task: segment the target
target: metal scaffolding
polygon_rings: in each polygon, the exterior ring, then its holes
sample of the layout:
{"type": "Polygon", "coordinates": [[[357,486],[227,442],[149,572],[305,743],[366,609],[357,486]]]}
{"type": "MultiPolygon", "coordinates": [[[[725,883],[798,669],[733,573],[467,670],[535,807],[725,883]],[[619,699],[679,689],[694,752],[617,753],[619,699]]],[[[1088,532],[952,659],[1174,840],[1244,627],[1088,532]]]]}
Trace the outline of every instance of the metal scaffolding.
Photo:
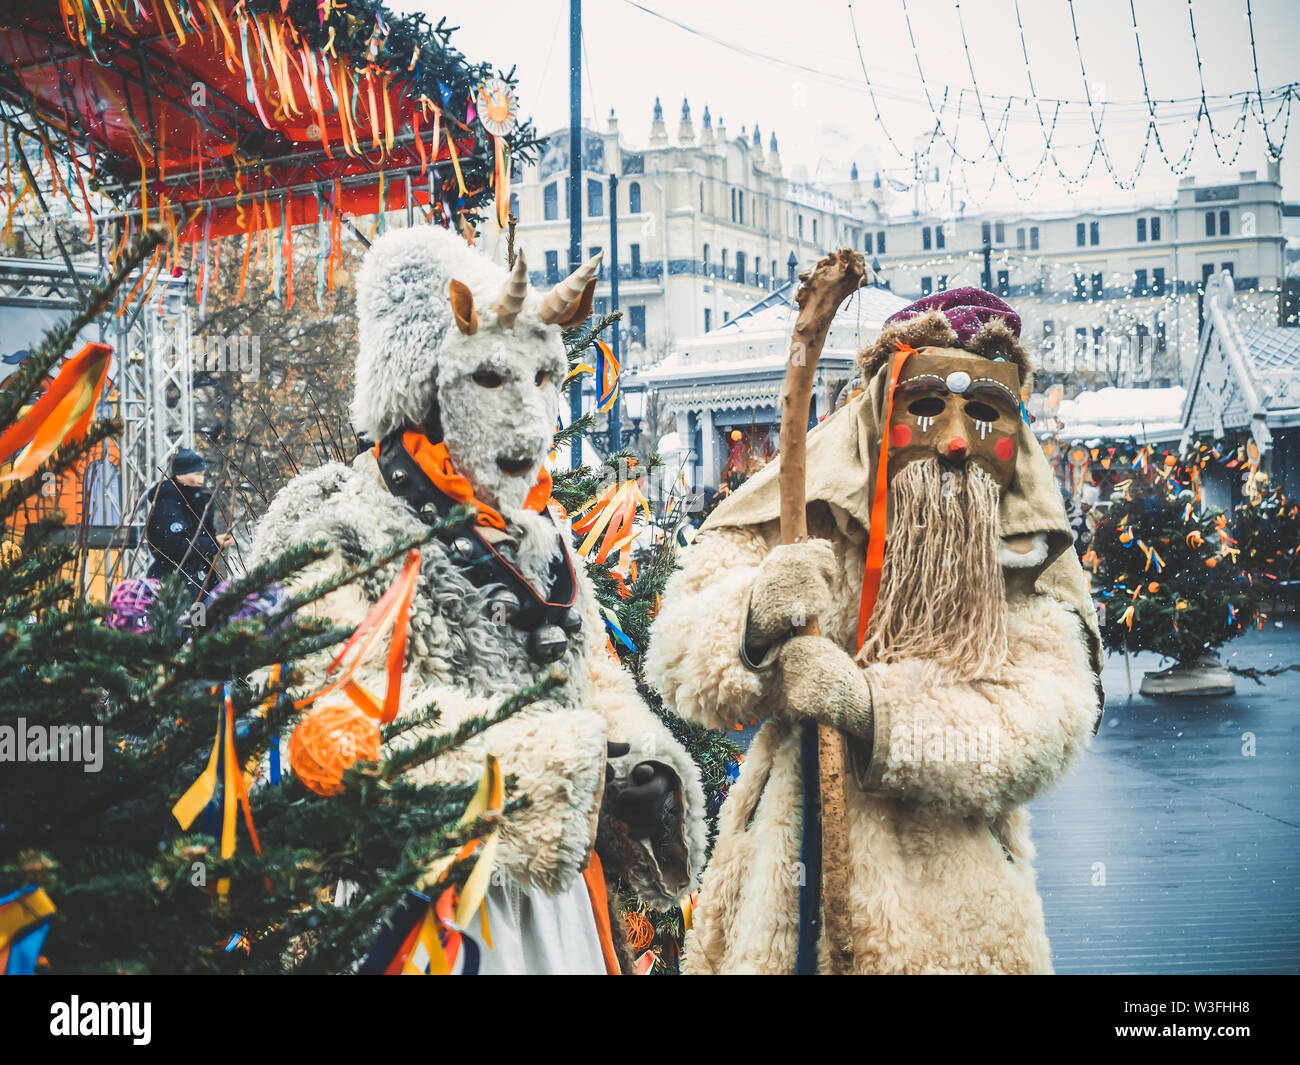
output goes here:
{"type": "MultiPolygon", "coordinates": [[[[186,280],[159,275],[147,302],[138,299],[119,317],[116,303],[82,333],[81,342],[94,340],[111,345],[114,351],[97,418],[119,417],[124,427],[118,441],[120,457],[115,472],[101,462],[97,476],[87,475],[88,546],[104,550],[104,579],[108,582],[142,574],[150,562],[142,533],[147,514],[146,491],[162,476],[174,451],[193,444],[193,373],[188,286],[186,280]]],[[[88,288],[107,274],[105,268],[93,262],[74,263],[75,281],[63,261],[0,257],[0,324],[12,308],[46,312],[14,324],[30,334],[19,338],[35,347],[43,332],[79,305],[77,287],[88,288]]],[[[121,297],[133,290],[135,278],[121,286],[121,297]]]]}

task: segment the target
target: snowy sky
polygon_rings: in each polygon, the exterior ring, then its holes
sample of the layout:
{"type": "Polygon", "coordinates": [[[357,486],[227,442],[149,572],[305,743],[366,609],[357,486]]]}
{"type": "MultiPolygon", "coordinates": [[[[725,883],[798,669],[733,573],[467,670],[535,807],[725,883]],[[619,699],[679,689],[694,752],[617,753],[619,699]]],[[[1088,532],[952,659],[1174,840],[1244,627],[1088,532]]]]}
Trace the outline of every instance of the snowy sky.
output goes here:
{"type": "MultiPolygon", "coordinates": [[[[967,165],[957,195],[971,206],[1007,207],[1028,199],[1037,208],[1065,203],[1129,203],[1136,194],[1117,189],[1099,156],[1082,184],[1067,187],[1049,159],[1038,187],[1030,178],[1044,154],[1044,130],[1029,94],[1029,77],[1049,126],[1058,100],[1064,100],[1052,140],[1060,167],[1074,179],[1094,149],[1093,122],[1099,122],[1115,169],[1127,179],[1140,153],[1148,121],[1129,0],[1074,0],[1080,47],[1075,47],[1070,0],[1018,0],[1029,64],[1027,70],[1013,0],[865,0],[804,0],[796,4],[771,0],[587,0],[583,5],[585,47],[584,114],[604,116],[614,107],[626,142],[645,144],[655,95],[662,97],[670,138],[675,138],[683,95],[689,98],[698,131],[703,106],[724,119],[731,136],[758,122],[765,142],[775,128],[787,175],[799,164],[813,177],[844,177],[853,159],[867,177],[878,168],[909,178],[916,141],[934,128],[937,111],[959,154],[985,161],[967,165]],[[994,162],[979,105],[996,134],[1010,95],[1017,97],[1007,117],[1004,158],[1021,183],[1013,184],[994,162]],[[863,77],[862,60],[876,90],[881,120],[863,77]],[[1079,52],[1096,108],[1089,116],[1079,52]],[[863,49],[861,62],[854,39],[854,24],[863,49]]],[[[497,0],[487,3],[393,0],[395,10],[419,10],[461,28],[452,41],[472,59],[518,66],[522,107],[545,131],[568,123],[568,0],[497,0]]],[[[1157,102],[1201,95],[1187,0],[1132,0],[1150,94],[1157,102]]],[[[1245,0],[1193,0],[1205,92],[1212,96],[1256,87],[1245,0]]],[[[1300,79],[1300,5],[1293,0],[1251,0],[1260,84],[1266,90],[1300,79]]],[[[1265,166],[1264,140],[1254,113],[1237,159],[1239,108],[1214,115],[1226,164],[1217,160],[1204,120],[1188,172],[1213,180],[1265,166]]],[[[1195,103],[1169,111],[1158,125],[1170,159],[1181,161],[1194,127],[1195,103]]],[[[1176,181],[1152,139],[1136,198],[1171,196],[1176,181]]],[[[1299,114],[1283,156],[1284,195],[1300,200],[1299,114]]],[[[1286,126],[1286,108],[1270,125],[1276,144],[1286,126]]],[[[947,197],[935,190],[931,205],[947,197]]]]}

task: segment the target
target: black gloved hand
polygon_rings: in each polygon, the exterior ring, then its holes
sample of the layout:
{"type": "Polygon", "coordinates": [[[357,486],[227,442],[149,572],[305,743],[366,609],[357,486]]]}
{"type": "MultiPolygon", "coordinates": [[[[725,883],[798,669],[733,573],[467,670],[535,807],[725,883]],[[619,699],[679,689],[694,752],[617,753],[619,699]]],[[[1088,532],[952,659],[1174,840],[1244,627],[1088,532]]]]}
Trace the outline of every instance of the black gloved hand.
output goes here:
{"type": "Polygon", "coordinates": [[[613,796],[613,814],[626,825],[629,836],[635,840],[651,837],[661,826],[665,808],[675,789],[677,782],[676,773],[661,763],[645,761],[637,764],[629,774],[627,784],[613,796]]]}

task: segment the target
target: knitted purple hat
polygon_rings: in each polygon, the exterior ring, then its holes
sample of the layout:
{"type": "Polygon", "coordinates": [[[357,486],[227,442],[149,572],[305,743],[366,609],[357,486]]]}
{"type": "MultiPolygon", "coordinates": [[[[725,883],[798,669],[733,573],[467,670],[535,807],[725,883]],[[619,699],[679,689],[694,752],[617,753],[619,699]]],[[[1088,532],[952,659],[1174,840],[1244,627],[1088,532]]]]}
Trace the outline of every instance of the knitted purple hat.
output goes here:
{"type": "Polygon", "coordinates": [[[158,597],[162,585],[157,579],[147,578],[129,578],[118,583],[110,594],[109,609],[104,623],[115,630],[142,633],[152,632],[148,614],[158,597]]]}
{"type": "Polygon", "coordinates": [[[963,348],[967,347],[979,331],[992,319],[1001,318],[1016,339],[1020,336],[1021,318],[1011,307],[998,297],[984,290],[971,286],[944,291],[927,296],[894,313],[885,321],[885,325],[907,321],[931,311],[939,311],[956,334],[963,348]]]}

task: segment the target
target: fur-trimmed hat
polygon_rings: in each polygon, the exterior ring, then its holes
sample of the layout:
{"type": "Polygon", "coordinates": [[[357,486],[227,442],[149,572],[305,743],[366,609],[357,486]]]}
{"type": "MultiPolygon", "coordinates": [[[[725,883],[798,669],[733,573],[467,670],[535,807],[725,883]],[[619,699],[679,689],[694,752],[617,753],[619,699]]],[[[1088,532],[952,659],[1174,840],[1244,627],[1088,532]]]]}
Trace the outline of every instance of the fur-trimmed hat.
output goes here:
{"type": "Polygon", "coordinates": [[[859,355],[865,376],[869,378],[904,342],[918,349],[925,347],[957,348],[992,359],[1000,358],[1017,364],[1022,382],[1027,382],[1032,369],[1028,353],[1019,343],[1021,318],[1011,307],[995,295],[974,287],[963,287],[927,296],[894,313],[885,322],[879,338],[859,355]]]}

